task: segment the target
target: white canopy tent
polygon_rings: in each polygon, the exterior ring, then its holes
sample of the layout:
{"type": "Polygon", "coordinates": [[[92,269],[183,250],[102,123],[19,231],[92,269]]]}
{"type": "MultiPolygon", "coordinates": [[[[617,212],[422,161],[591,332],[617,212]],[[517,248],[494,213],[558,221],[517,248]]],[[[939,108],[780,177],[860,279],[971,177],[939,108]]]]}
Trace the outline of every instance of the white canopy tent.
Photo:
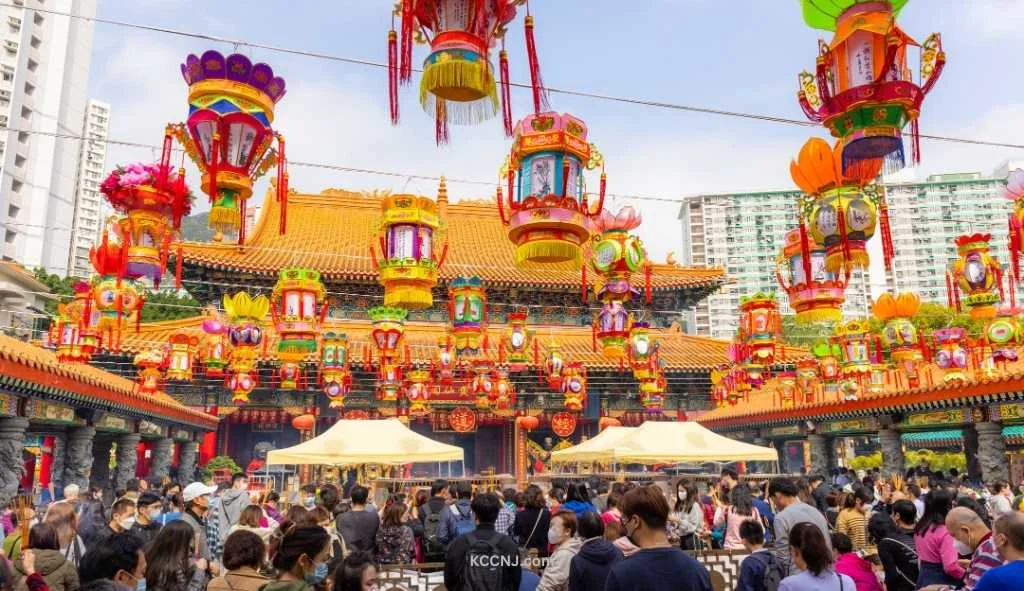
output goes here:
{"type": "Polygon", "coordinates": [[[638,427],[610,426],[601,431],[598,435],[575,446],[562,450],[551,452],[551,462],[564,463],[606,461],[614,458],[614,452],[617,446],[636,431],[638,427]]]}
{"type": "Polygon", "coordinates": [[[340,466],[366,464],[399,465],[417,462],[431,462],[464,461],[463,448],[438,442],[414,432],[397,419],[380,420],[340,420],[319,436],[289,448],[269,451],[267,455],[267,464],[283,464],[302,465],[307,464],[340,466]]]}

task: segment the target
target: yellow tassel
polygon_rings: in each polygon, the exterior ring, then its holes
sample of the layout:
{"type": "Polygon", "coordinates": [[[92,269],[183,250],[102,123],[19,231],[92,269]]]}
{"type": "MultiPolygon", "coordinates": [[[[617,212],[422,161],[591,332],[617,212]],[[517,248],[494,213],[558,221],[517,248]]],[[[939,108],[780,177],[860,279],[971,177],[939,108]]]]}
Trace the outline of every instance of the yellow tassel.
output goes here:
{"type": "MultiPolygon", "coordinates": [[[[867,251],[851,247],[849,265],[853,268],[867,268],[870,261],[867,251]]],[[[845,262],[841,249],[837,249],[837,252],[828,254],[826,258],[826,270],[830,272],[837,272],[841,271],[845,262]]]]}
{"type": "Polygon", "coordinates": [[[830,323],[839,322],[842,318],[841,310],[834,308],[817,308],[798,312],[795,317],[796,324],[830,323]]]}
{"type": "Polygon", "coordinates": [[[445,61],[439,61],[425,66],[421,79],[420,92],[420,102],[427,113],[434,115],[436,98],[445,99],[450,124],[475,124],[493,117],[498,113],[499,103],[495,81],[488,63],[484,61],[471,62],[459,59],[450,59],[445,61]]]}
{"type": "Polygon", "coordinates": [[[432,294],[431,290],[422,288],[401,286],[386,288],[384,296],[384,305],[409,309],[417,309],[428,308],[433,305],[432,294]]]}
{"type": "Polygon", "coordinates": [[[521,265],[526,262],[541,263],[555,263],[571,261],[578,267],[580,263],[580,247],[570,242],[558,240],[536,240],[517,246],[515,253],[515,258],[517,266],[521,265]]]}
{"type": "Polygon", "coordinates": [[[210,211],[208,219],[208,225],[211,228],[236,229],[239,227],[239,212],[237,207],[225,207],[213,206],[210,211]]]}

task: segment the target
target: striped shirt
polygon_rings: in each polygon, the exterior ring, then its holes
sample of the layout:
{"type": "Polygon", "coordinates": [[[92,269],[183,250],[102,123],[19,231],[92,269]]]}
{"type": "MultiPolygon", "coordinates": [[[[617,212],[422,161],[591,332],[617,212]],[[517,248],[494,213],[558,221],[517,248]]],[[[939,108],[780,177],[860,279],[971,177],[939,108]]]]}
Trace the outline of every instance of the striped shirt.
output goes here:
{"type": "Polygon", "coordinates": [[[835,531],[844,534],[850,538],[854,551],[862,551],[868,554],[873,554],[878,551],[868,543],[867,534],[867,515],[856,509],[843,509],[838,516],[835,531]]]}
{"type": "Polygon", "coordinates": [[[1000,558],[992,538],[991,533],[987,533],[973,553],[964,583],[964,589],[967,591],[973,591],[981,578],[986,572],[993,568],[1001,566],[1003,562],[1000,558]]]}

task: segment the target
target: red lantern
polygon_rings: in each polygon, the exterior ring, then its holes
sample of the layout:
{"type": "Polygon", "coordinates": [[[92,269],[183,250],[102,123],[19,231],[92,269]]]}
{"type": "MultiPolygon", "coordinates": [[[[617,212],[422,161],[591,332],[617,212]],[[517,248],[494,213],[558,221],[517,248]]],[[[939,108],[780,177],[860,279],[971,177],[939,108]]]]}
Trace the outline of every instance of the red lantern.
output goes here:
{"type": "Polygon", "coordinates": [[[523,429],[528,432],[538,427],[540,422],[537,416],[521,416],[516,418],[516,422],[517,426],[523,429]]]}
{"type": "Polygon", "coordinates": [[[430,411],[429,407],[431,386],[430,381],[431,375],[429,371],[423,370],[415,370],[408,373],[408,380],[409,384],[406,388],[406,397],[410,403],[408,411],[410,416],[418,417],[427,415],[430,411]]]}
{"type": "Polygon", "coordinates": [[[617,418],[605,416],[600,419],[598,424],[601,431],[609,427],[616,426],[621,426],[622,422],[617,418]]]}
{"type": "Polygon", "coordinates": [[[296,417],[292,420],[292,427],[302,432],[312,431],[316,422],[316,417],[312,414],[303,414],[296,417]]]}

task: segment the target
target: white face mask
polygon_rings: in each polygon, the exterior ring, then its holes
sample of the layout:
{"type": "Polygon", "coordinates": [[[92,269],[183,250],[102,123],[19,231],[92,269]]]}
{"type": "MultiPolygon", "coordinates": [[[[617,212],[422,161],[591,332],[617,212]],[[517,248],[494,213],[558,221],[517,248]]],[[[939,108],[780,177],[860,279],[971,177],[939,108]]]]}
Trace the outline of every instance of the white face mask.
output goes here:
{"type": "Polygon", "coordinates": [[[967,544],[958,539],[954,539],[954,545],[955,549],[959,555],[973,555],[974,549],[967,544]]]}
{"type": "Polygon", "coordinates": [[[553,545],[562,542],[562,533],[559,529],[555,528],[551,528],[548,532],[548,539],[549,543],[553,545]]]}
{"type": "Polygon", "coordinates": [[[124,530],[129,530],[132,528],[136,521],[135,517],[128,517],[118,521],[118,525],[124,530]]]}
{"type": "Polygon", "coordinates": [[[687,497],[687,493],[684,489],[683,491],[678,491],[677,493],[677,497],[679,501],[686,501],[687,497]]]}

